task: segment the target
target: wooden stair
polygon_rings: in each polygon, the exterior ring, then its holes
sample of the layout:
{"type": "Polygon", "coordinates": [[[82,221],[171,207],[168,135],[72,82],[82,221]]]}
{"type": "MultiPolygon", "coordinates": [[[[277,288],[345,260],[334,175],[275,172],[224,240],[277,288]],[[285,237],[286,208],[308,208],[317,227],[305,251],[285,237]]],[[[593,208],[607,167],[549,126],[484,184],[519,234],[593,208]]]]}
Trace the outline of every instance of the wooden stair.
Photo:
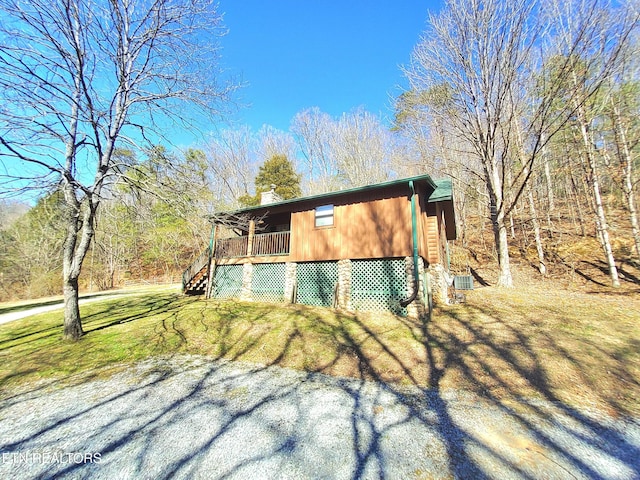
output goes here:
{"type": "Polygon", "coordinates": [[[194,295],[198,295],[205,294],[207,285],[208,275],[208,265],[201,269],[194,278],[188,282],[184,289],[184,294],[194,295]]]}
{"type": "Polygon", "coordinates": [[[209,247],[202,252],[200,254],[196,259],[183,273],[183,293],[190,295],[200,295],[205,294],[208,283],[209,271],[209,247]]]}

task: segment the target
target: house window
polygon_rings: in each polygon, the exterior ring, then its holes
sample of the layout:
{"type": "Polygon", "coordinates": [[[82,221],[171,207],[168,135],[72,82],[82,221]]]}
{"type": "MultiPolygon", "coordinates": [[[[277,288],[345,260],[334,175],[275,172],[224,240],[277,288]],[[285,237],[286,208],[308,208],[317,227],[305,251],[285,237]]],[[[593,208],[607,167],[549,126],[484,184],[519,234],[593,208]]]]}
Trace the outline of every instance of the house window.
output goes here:
{"type": "Polygon", "coordinates": [[[334,222],[334,205],[326,205],[315,208],[315,226],[318,227],[332,226],[334,222]]]}

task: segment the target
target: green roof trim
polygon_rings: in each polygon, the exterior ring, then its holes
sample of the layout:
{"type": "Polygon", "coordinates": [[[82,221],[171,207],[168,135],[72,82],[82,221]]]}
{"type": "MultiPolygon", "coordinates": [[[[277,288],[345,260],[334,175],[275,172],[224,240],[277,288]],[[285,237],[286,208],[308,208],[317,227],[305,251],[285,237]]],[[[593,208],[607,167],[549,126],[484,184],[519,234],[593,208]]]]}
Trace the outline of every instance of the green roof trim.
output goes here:
{"type": "Polygon", "coordinates": [[[429,203],[435,203],[433,202],[452,200],[453,198],[453,194],[452,181],[449,179],[441,179],[436,181],[436,187],[435,191],[431,194],[428,200],[429,203]]]}
{"type": "Polygon", "coordinates": [[[426,183],[435,190],[429,198],[429,202],[438,200],[432,200],[435,193],[439,191],[442,182],[448,182],[448,187],[443,187],[443,192],[449,191],[449,198],[442,198],[442,200],[451,199],[451,184],[450,180],[440,180],[436,182],[427,174],[417,176],[393,180],[381,183],[330,192],[308,196],[295,198],[274,203],[249,207],[223,213],[234,214],[240,214],[265,209],[300,203],[310,201],[322,200],[350,194],[365,192],[401,185],[409,182],[409,181],[426,183]]]}

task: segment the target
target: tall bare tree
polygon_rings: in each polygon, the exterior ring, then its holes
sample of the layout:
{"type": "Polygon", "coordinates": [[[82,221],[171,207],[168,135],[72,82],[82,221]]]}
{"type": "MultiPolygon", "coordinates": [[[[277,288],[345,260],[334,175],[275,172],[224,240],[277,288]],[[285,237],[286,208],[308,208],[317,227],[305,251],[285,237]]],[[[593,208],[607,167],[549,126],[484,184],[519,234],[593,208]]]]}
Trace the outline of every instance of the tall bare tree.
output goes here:
{"type": "Polygon", "coordinates": [[[636,256],[640,259],[640,225],[636,202],[636,191],[640,182],[637,171],[640,161],[640,153],[637,149],[640,145],[640,121],[639,117],[640,109],[640,39],[636,36],[635,41],[630,42],[629,49],[622,57],[611,86],[611,90],[606,100],[605,112],[606,124],[611,133],[610,143],[614,153],[606,153],[607,163],[612,177],[619,186],[625,198],[631,227],[636,256]]]}
{"type": "Polygon", "coordinates": [[[194,117],[183,106],[209,114],[217,111],[228,89],[219,83],[216,40],[223,32],[215,5],[211,1],[131,0],[110,1],[104,0],[0,0],[0,15],[3,19],[0,30],[0,95],[3,105],[0,111],[0,160],[3,164],[2,187],[5,192],[58,185],[65,197],[65,240],[63,252],[64,338],[76,339],[84,334],[78,304],[78,278],[94,234],[94,226],[105,182],[119,171],[114,155],[117,146],[156,137],[169,117],[181,122],[194,117]]]}
{"type": "Polygon", "coordinates": [[[352,112],[343,114],[335,124],[335,132],[332,144],[332,150],[338,169],[338,175],[343,184],[348,187],[367,185],[384,181],[389,179],[392,173],[390,159],[393,147],[388,129],[384,127],[377,116],[362,109],[358,109],[352,112]]]}
{"type": "Polygon", "coordinates": [[[295,158],[296,152],[296,143],[292,134],[277,129],[268,125],[264,125],[257,133],[257,139],[258,160],[260,164],[276,156],[281,155],[291,159],[295,158]]]}
{"type": "Polygon", "coordinates": [[[451,0],[438,16],[431,17],[428,33],[414,49],[412,63],[406,73],[417,91],[439,88],[449,97],[440,101],[441,111],[449,114],[451,128],[468,143],[480,162],[483,176],[489,195],[491,219],[500,270],[498,284],[504,286],[513,286],[508,251],[507,218],[514,199],[506,184],[507,170],[514,168],[510,130],[519,112],[521,94],[528,75],[530,53],[538,34],[538,29],[531,21],[531,15],[536,3],[523,0],[504,2],[497,0],[475,0],[469,1],[451,0]]]}
{"type": "Polygon", "coordinates": [[[615,9],[609,2],[594,0],[589,2],[572,0],[549,2],[546,13],[553,28],[554,49],[565,61],[565,78],[560,93],[564,94],[565,108],[571,112],[570,124],[575,126],[573,132],[579,139],[581,161],[590,191],[590,198],[595,220],[597,237],[602,247],[613,287],[618,287],[620,283],[613,251],[602,192],[602,179],[601,166],[598,158],[599,149],[596,143],[595,125],[599,123],[605,109],[607,92],[607,85],[614,76],[627,51],[630,39],[637,29],[640,19],[640,11],[636,2],[628,2],[615,9]]]}
{"type": "Polygon", "coordinates": [[[329,114],[322,112],[317,106],[297,113],[292,120],[291,129],[297,142],[302,157],[300,170],[303,175],[307,188],[302,189],[308,194],[314,194],[332,191],[338,189],[338,168],[332,150],[334,131],[334,121],[329,114]]]}
{"type": "Polygon", "coordinates": [[[336,120],[316,107],[299,112],[293,119],[291,129],[297,141],[302,158],[300,169],[308,186],[304,189],[305,193],[321,193],[356,186],[361,186],[386,180],[392,176],[393,158],[396,154],[396,150],[391,132],[383,125],[379,117],[362,109],[357,109],[352,112],[345,113],[336,120]]]}
{"type": "Polygon", "coordinates": [[[248,194],[252,188],[253,180],[257,172],[257,168],[255,140],[249,127],[247,126],[234,130],[224,130],[210,140],[205,150],[208,162],[213,173],[211,181],[211,186],[217,199],[215,207],[219,209],[230,209],[239,207],[238,199],[242,196],[248,194]]]}
{"type": "Polygon", "coordinates": [[[612,96],[609,114],[614,132],[615,151],[618,162],[615,177],[619,183],[626,199],[636,255],[640,259],[640,223],[636,204],[635,191],[638,183],[636,171],[639,157],[638,148],[640,141],[640,127],[638,123],[638,92],[624,92],[624,90],[632,90],[635,85],[629,89],[629,85],[623,85],[618,98],[612,96]]]}
{"type": "Polygon", "coordinates": [[[596,91],[605,78],[629,33],[637,24],[637,15],[619,16],[620,24],[597,21],[611,8],[605,1],[595,0],[568,2],[581,4],[581,16],[568,11],[555,11],[560,20],[553,17],[555,4],[525,0],[506,2],[499,0],[449,0],[439,15],[430,18],[427,33],[414,49],[411,65],[405,70],[413,88],[417,93],[439,91],[439,101],[426,106],[460,140],[466,143],[470,152],[477,158],[480,168],[476,173],[483,178],[489,197],[490,215],[500,271],[497,285],[512,286],[507,229],[509,216],[521,197],[534,170],[533,166],[544,153],[545,146],[596,91]],[[558,92],[565,92],[576,58],[591,57],[599,49],[600,56],[599,68],[588,88],[570,90],[569,108],[555,109],[558,92]],[[563,19],[574,26],[570,36],[562,36],[563,19]],[[554,58],[554,75],[542,75],[550,58],[554,58]],[[522,142],[517,142],[516,127],[521,132],[522,142]]]}

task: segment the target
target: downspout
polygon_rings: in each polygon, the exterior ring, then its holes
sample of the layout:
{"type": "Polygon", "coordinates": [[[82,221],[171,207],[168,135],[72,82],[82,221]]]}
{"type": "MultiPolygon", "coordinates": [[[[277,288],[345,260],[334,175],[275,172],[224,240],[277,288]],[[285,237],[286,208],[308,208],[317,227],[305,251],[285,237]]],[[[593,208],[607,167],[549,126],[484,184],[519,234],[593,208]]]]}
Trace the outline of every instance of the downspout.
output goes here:
{"type": "Polygon", "coordinates": [[[214,257],[215,240],[216,230],[216,223],[212,222],[212,226],[210,238],[209,251],[209,258],[207,270],[208,274],[208,278],[206,291],[205,296],[207,298],[211,298],[211,294],[213,282],[212,262],[214,257]]]}
{"type": "Polygon", "coordinates": [[[415,300],[418,294],[420,282],[419,283],[418,258],[418,247],[417,228],[416,205],[416,199],[415,201],[416,194],[413,180],[409,180],[409,187],[411,191],[411,209],[412,231],[413,258],[414,287],[413,292],[409,298],[400,301],[400,306],[405,307],[415,300]]]}
{"type": "Polygon", "coordinates": [[[209,262],[210,262],[213,256],[214,241],[216,229],[216,224],[212,222],[212,227],[211,231],[209,249],[209,262]]]}

